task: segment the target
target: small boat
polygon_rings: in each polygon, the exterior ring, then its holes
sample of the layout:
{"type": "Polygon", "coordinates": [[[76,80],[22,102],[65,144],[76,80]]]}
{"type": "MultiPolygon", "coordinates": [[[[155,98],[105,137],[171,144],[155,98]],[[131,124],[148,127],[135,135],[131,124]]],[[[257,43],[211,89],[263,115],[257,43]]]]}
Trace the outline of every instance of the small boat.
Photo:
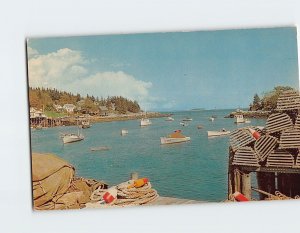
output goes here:
{"type": "Polygon", "coordinates": [[[106,146],[101,146],[97,147],[91,147],[90,150],[93,151],[105,151],[110,150],[110,147],[106,146]]]}
{"type": "Polygon", "coordinates": [[[223,129],[219,131],[207,131],[208,135],[208,137],[211,137],[222,136],[230,134],[230,131],[228,131],[224,129],[223,129]]]}
{"type": "Polygon", "coordinates": [[[215,118],[214,117],[210,117],[209,120],[213,122],[215,118]]]}
{"type": "Polygon", "coordinates": [[[128,134],[128,130],[124,129],[121,130],[121,135],[123,136],[128,134]]]}
{"type": "Polygon", "coordinates": [[[247,124],[251,123],[251,121],[247,119],[245,119],[244,123],[248,123],[247,124]]]}
{"type": "Polygon", "coordinates": [[[72,133],[61,134],[60,138],[61,137],[64,144],[71,143],[83,140],[84,138],[84,137],[79,131],[79,126],[77,126],[78,128],[77,134],[73,133],[72,133]]]}
{"type": "Polygon", "coordinates": [[[188,126],[188,123],[184,122],[180,122],[180,125],[184,126],[188,126]]]}
{"type": "Polygon", "coordinates": [[[182,120],[183,121],[192,121],[192,118],[187,117],[182,120]]]}
{"type": "Polygon", "coordinates": [[[200,129],[204,128],[203,125],[198,125],[197,128],[200,129]]]}
{"type": "Polygon", "coordinates": [[[152,122],[147,118],[142,118],[140,122],[140,126],[147,126],[152,124],[152,122]]]}
{"type": "Polygon", "coordinates": [[[240,123],[245,123],[245,120],[242,114],[239,114],[234,116],[235,120],[234,124],[235,123],[237,124],[240,123]]]}
{"type": "Polygon", "coordinates": [[[86,129],[86,128],[90,128],[91,126],[89,121],[87,120],[83,120],[81,123],[81,128],[86,129]]]}
{"type": "Polygon", "coordinates": [[[71,143],[83,140],[84,138],[85,137],[81,134],[63,134],[61,137],[63,141],[64,144],[69,143],[71,143]]]}
{"type": "Polygon", "coordinates": [[[170,117],[168,117],[164,120],[167,121],[174,121],[174,118],[170,117]]]}
{"type": "Polygon", "coordinates": [[[190,141],[190,137],[184,136],[185,135],[181,134],[181,130],[177,130],[175,131],[169,135],[165,137],[162,137],[160,138],[161,144],[169,144],[185,142],[190,141]]]}

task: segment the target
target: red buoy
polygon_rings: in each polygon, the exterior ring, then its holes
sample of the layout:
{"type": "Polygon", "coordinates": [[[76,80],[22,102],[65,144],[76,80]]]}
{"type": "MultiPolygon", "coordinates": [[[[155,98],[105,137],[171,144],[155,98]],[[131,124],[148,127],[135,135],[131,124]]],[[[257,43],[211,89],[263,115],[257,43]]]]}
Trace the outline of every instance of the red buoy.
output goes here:
{"type": "Polygon", "coordinates": [[[233,195],[235,199],[236,200],[240,202],[249,201],[249,199],[239,192],[238,191],[233,194],[233,195]]]}
{"type": "Polygon", "coordinates": [[[253,137],[257,140],[259,138],[260,138],[261,135],[256,131],[250,128],[249,129],[249,130],[253,137]]]}
{"type": "Polygon", "coordinates": [[[103,199],[107,204],[108,202],[108,204],[113,202],[117,197],[117,191],[115,187],[111,187],[113,188],[108,189],[106,193],[103,195],[103,199]]]}

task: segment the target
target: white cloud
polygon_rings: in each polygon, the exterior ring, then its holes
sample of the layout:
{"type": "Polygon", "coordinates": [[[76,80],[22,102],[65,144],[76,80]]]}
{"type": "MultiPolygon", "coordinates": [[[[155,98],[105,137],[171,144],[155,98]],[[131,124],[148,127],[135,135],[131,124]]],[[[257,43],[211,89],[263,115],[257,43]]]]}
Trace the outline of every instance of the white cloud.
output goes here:
{"type": "Polygon", "coordinates": [[[87,62],[81,55],[80,51],[76,51],[66,48],[59,50],[55,52],[44,55],[37,55],[28,60],[29,68],[28,70],[29,74],[29,85],[33,87],[43,86],[48,85],[48,87],[63,88],[65,84],[69,83],[87,73],[86,67],[81,66],[87,62]]]}
{"type": "Polygon", "coordinates": [[[29,59],[37,55],[38,55],[38,51],[28,46],[27,48],[27,52],[28,58],[29,59]]]}
{"type": "Polygon", "coordinates": [[[141,107],[149,109],[155,106],[155,103],[159,101],[159,99],[150,95],[149,91],[152,86],[152,82],[147,82],[137,79],[137,78],[122,71],[114,72],[110,71],[102,72],[98,72],[94,74],[90,74],[87,68],[91,61],[84,58],[80,51],[76,51],[66,48],[61,49],[57,51],[43,55],[38,53],[39,52],[29,47],[31,56],[28,61],[29,83],[30,87],[42,87],[55,88],[62,90],[70,91],[74,93],[79,93],[83,95],[89,94],[90,95],[107,97],[108,96],[121,96],[138,101],[141,107]]]}

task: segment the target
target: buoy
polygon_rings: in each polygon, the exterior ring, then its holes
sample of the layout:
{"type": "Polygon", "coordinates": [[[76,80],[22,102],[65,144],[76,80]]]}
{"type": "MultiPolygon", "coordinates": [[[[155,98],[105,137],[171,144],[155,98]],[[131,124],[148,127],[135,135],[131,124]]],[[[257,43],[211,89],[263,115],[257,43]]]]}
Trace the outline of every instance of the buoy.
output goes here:
{"type": "Polygon", "coordinates": [[[103,200],[106,201],[104,202],[108,204],[113,202],[117,197],[117,189],[115,187],[111,187],[111,189],[110,187],[104,195],[103,196],[103,200]]]}
{"type": "Polygon", "coordinates": [[[237,193],[236,191],[233,195],[235,199],[236,200],[240,202],[247,201],[249,201],[247,197],[244,196],[244,195],[237,191],[237,193]]]}
{"type": "Polygon", "coordinates": [[[257,140],[259,138],[260,138],[261,135],[256,131],[250,128],[249,129],[249,130],[253,137],[257,140]]]}
{"type": "Polygon", "coordinates": [[[136,188],[142,187],[143,186],[150,181],[149,180],[148,178],[141,178],[136,180],[135,179],[134,183],[128,186],[128,189],[131,188],[135,187],[136,188]]]}

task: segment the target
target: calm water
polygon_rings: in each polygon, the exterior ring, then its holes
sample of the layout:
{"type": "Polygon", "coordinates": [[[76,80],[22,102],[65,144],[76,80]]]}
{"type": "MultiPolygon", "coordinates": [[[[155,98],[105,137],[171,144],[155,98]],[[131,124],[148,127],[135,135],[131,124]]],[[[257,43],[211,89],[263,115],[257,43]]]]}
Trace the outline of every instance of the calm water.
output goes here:
{"type": "MultiPolygon", "coordinates": [[[[233,130],[237,127],[243,127],[243,124],[237,126],[232,119],[223,118],[232,110],[213,110],[211,111],[185,112],[175,112],[173,117],[176,121],[168,122],[163,118],[151,119],[152,125],[141,128],[138,120],[101,123],[94,123],[91,128],[83,130],[85,140],[71,144],[63,145],[58,134],[62,132],[77,132],[77,128],[73,126],[52,128],[32,131],[32,148],[34,152],[51,152],[70,162],[76,169],[76,175],[106,181],[110,186],[128,180],[130,172],[138,172],[140,177],[148,177],[154,187],[161,196],[167,196],[207,201],[221,201],[225,199],[227,194],[227,171],[229,136],[208,139],[206,130],[219,130],[223,128],[233,130]],[[170,145],[160,145],[160,137],[165,136],[177,129],[182,129],[184,135],[192,137],[190,142],[170,145]],[[98,146],[109,146],[112,150],[91,152],[89,148],[98,146]],[[191,117],[194,121],[188,122],[189,126],[182,127],[179,123],[185,117],[191,117]],[[121,128],[126,128],[130,133],[126,136],[120,136],[121,128]],[[211,115],[218,116],[213,123],[208,120],[211,115]],[[203,129],[196,129],[199,124],[204,125],[203,129]]],[[[258,119],[251,119],[251,125],[264,125],[266,120],[258,119]]]]}

